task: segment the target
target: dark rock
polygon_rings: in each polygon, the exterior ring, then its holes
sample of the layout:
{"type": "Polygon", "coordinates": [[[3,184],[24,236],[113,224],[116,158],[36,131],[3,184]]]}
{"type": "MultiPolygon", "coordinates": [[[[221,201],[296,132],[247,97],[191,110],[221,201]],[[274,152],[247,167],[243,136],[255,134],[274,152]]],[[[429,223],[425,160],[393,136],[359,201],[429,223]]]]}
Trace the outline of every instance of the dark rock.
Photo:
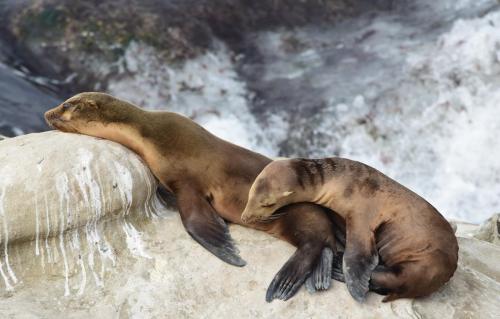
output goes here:
{"type": "Polygon", "coordinates": [[[215,39],[220,40],[234,47],[243,47],[242,41],[248,33],[282,27],[295,27],[310,23],[333,22],[342,16],[354,14],[362,2],[351,0],[332,0],[328,1],[314,0],[299,1],[291,0],[266,1],[229,0],[201,1],[187,0],[179,1],[175,0],[167,1],[154,0],[82,1],[42,0],[29,3],[14,3],[0,14],[6,23],[0,33],[6,33],[15,43],[16,52],[26,57],[33,56],[37,58],[22,60],[36,62],[32,69],[59,81],[62,92],[106,88],[106,80],[111,74],[102,74],[92,69],[92,64],[98,61],[109,64],[118,61],[131,41],[140,41],[155,47],[168,64],[193,57],[211,48],[215,39]],[[70,81],[66,80],[74,73],[79,74],[70,81]]]}

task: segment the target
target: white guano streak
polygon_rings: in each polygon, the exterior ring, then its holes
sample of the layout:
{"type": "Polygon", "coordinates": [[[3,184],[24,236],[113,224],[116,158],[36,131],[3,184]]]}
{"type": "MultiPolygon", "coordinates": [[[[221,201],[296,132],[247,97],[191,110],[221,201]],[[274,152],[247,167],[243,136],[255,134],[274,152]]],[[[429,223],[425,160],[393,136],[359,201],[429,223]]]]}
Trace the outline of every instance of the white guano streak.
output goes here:
{"type": "Polygon", "coordinates": [[[154,187],[152,184],[151,178],[151,174],[148,168],[141,162],[139,162],[135,160],[131,161],[129,161],[136,169],[140,174],[144,181],[147,188],[147,196],[146,200],[144,204],[144,209],[146,213],[146,217],[153,218],[157,215],[153,212],[155,211],[152,207],[152,198],[155,192],[154,187]]]}
{"type": "Polygon", "coordinates": [[[3,206],[4,200],[6,194],[5,185],[2,190],[2,194],[0,198],[0,205],[2,213],[3,218],[4,238],[4,260],[6,265],[7,271],[11,279],[14,284],[18,282],[17,278],[11,267],[9,262],[8,247],[9,238],[8,235],[8,229],[7,218],[5,210],[3,206]]]}
{"type": "MultiPolygon", "coordinates": [[[[35,255],[38,256],[40,255],[39,239],[40,231],[40,221],[38,203],[38,193],[39,192],[35,191],[35,223],[36,227],[35,232],[36,232],[35,243],[35,255]]],[[[39,176],[42,171],[41,163],[38,163],[37,166],[39,176]]]]}
{"type": "Polygon", "coordinates": [[[66,173],[60,173],[56,178],[56,187],[58,191],[59,195],[59,205],[60,221],[59,244],[64,263],[65,279],[65,291],[64,296],[70,296],[69,281],[69,268],[65,249],[64,244],[64,239],[65,221],[64,216],[65,212],[63,208],[66,202],[66,214],[68,214],[68,201],[69,203],[68,195],[69,191],[68,184],[68,179],[66,173]]]}
{"type": "Polygon", "coordinates": [[[147,253],[145,249],[142,241],[141,234],[132,224],[126,221],[123,221],[123,229],[126,235],[126,240],[128,248],[134,256],[138,256],[143,257],[149,259],[153,258],[147,253]]]}
{"type": "MultiPolygon", "coordinates": [[[[10,291],[13,290],[13,286],[11,285],[8,277],[5,273],[3,269],[3,264],[0,258],[0,274],[4,280],[6,288],[6,290],[10,291]]],[[[0,213],[3,217],[4,231],[4,233],[6,228],[5,225],[5,211],[3,206],[5,195],[5,188],[4,186],[1,190],[0,197],[0,213]]],[[[7,244],[8,238],[8,234],[7,233],[5,234],[6,240],[5,238],[7,244]]]]}
{"type": "Polygon", "coordinates": [[[125,207],[125,216],[129,215],[130,213],[132,202],[133,184],[133,180],[129,170],[120,164],[114,161],[115,174],[118,179],[117,187],[120,193],[120,198],[121,196],[123,206],[125,207]]]}
{"type": "Polygon", "coordinates": [[[50,233],[50,218],[48,202],[47,195],[45,192],[44,196],[45,212],[46,216],[47,232],[45,238],[45,246],[47,254],[47,261],[49,264],[53,261],[51,251],[51,249],[49,245],[48,240],[50,233]]]}
{"type": "Polygon", "coordinates": [[[35,193],[35,218],[36,226],[35,233],[36,231],[35,242],[35,255],[38,256],[40,255],[39,242],[40,227],[39,222],[39,218],[38,199],[38,195],[36,191],[35,193]]]}

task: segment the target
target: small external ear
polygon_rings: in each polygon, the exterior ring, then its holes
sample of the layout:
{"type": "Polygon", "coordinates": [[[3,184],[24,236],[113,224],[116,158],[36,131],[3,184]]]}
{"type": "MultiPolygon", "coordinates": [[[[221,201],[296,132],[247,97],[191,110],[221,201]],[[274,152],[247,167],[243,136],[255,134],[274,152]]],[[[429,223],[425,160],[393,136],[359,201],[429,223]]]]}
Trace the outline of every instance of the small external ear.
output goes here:
{"type": "Polygon", "coordinates": [[[294,191],[286,191],[281,194],[285,197],[286,197],[294,193],[294,191]]]}

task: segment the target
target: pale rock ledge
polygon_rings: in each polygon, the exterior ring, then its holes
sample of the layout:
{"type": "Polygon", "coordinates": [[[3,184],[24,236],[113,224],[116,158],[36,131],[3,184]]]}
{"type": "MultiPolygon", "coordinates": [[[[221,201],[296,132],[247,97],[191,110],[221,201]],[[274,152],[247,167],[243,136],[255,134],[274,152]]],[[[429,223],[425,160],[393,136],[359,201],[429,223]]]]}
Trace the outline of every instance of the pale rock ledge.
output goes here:
{"type": "Polygon", "coordinates": [[[201,318],[350,318],[496,318],[500,312],[500,247],[498,243],[498,214],[481,227],[457,222],[460,250],[459,268],[451,281],[431,297],[418,300],[401,300],[382,305],[380,296],[370,293],[365,304],[358,304],[349,295],[343,283],[335,282],[329,291],[311,295],[303,288],[291,301],[266,303],[264,299],[265,291],[274,274],[294,251],[293,247],[264,233],[238,226],[231,226],[231,232],[248,264],[243,268],[229,266],[208,253],[187,235],[177,214],[164,208],[154,195],[157,182],[143,163],[134,153],[115,143],[84,136],[57,132],[45,132],[0,141],[0,314],[6,318],[201,318]]]}

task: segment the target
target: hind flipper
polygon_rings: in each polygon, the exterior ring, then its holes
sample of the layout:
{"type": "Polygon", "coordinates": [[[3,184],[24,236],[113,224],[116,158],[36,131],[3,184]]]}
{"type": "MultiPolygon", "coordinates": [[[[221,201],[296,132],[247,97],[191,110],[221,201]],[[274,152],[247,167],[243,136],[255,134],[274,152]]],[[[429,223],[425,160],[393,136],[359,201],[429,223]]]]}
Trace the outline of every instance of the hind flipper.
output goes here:
{"type": "Polygon", "coordinates": [[[331,285],[331,280],[332,266],[334,255],[333,251],[329,247],[325,247],[322,251],[320,259],[310,275],[307,279],[305,284],[308,291],[312,293],[316,291],[325,290],[329,289],[331,285]]]}
{"type": "Polygon", "coordinates": [[[347,287],[353,298],[359,302],[363,302],[366,298],[366,294],[369,290],[369,284],[372,272],[378,264],[379,258],[375,243],[375,237],[373,232],[369,229],[368,225],[359,219],[357,222],[349,221],[347,224],[346,248],[343,259],[343,271],[347,287]]]}
{"type": "Polygon", "coordinates": [[[332,269],[331,278],[337,281],[344,282],[345,282],[345,277],[343,271],[343,252],[337,251],[337,252],[333,258],[332,263],[332,269]]]}
{"type": "Polygon", "coordinates": [[[266,301],[270,302],[275,299],[287,300],[297,293],[301,286],[311,273],[314,265],[321,255],[321,248],[317,249],[318,245],[306,245],[298,248],[296,252],[292,256],[284,265],[275,276],[268,288],[266,295],[266,301]]]}
{"type": "Polygon", "coordinates": [[[178,188],[175,193],[179,210],[183,224],[190,236],[210,252],[225,262],[235,266],[243,267],[246,263],[239,255],[239,251],[234,244],[234,242],[230,235],[228,227],[224,220],[220,217],[204,196],[188,186],[178,188]]]}

